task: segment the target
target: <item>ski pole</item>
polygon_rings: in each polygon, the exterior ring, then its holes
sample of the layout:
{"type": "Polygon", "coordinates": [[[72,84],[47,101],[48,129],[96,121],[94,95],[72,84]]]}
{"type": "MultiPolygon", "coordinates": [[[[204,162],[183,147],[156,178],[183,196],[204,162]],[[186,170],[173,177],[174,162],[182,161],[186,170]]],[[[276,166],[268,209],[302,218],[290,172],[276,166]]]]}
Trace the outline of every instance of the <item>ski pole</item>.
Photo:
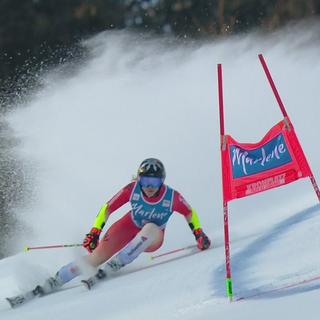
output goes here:
{"type": "Polygon", "coordinates": [[[182,248],[181,248],[169,251],[158,255],[152,256],[151,255],[150,260],[154,260],[161,257],[176,253],[190,249],[198,247],[195,245],[190,245],[182,248]]]}
{"type": "Polygon", "coordinates": [[[24,251],[26,252],[31,250],[44,249],[48,249],[63,248],[78,247],[83,245],[81,244],[59,244],[61,245],[56,245],[40,246],[33,246],[35,247],[26,246],[24,247],[24,251]]]}

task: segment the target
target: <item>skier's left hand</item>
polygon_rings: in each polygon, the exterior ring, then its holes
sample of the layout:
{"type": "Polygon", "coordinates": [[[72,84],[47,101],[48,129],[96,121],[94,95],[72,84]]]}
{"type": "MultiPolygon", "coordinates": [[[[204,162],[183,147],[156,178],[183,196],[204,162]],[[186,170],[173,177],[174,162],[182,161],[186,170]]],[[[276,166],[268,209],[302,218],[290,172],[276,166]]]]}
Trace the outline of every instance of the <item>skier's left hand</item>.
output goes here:
{"type": "Polygon", "coordinates": [[[194,230],[193,233],[195,237],[197,242],[197,246],[200,250],[204,250],[209,248],[211,243],[210,239],[208,237],[203,231],[200,227],[199,229],[194,230]]]}

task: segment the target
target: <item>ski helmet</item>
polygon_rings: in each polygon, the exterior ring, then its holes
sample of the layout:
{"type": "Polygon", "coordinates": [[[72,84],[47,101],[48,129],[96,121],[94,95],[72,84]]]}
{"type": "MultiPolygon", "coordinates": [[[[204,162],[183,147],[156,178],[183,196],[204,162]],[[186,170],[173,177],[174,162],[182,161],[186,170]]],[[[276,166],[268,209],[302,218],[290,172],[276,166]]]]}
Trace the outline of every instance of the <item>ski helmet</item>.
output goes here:
{"type": "Polygon", "coordinates": [[[143,161],[140,165],[138,171],[138,177],[142,176],[151,177],[158,177],[162,179],[164,182],[166,175],[165,169],[163,164],[160,160],[153,158],[148,158],[143,161]]]}

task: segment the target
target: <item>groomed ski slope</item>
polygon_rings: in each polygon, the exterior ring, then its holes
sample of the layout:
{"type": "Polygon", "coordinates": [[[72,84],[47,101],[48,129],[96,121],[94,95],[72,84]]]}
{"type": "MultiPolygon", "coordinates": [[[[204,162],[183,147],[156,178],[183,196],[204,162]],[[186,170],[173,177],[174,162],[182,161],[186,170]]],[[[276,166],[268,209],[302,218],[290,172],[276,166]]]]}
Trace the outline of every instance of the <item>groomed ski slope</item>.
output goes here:
{"type": "MultiPolygon", "coordinates": [[[[316,179],[320,182],[318,137],[320,65],[318,61],[318,24],[310,23],[304,27],[291,27],[270,36],[255,34],[191,46],[173,45],[172,41],[140,39],[131,34],[118,33],[102,34],[85,43],[91,51],[90,58],[80,64],[76,72],[67,74],[57,68],[43,78],[43,88],[8,116],[8,121],[20,143],[16,148],[16,155],[26,163],[32,192],[23,206],[15,208],[14,214],[23,225],[16,230],[16,240],[12,247],[13,255],[0,261],[0,319],[12,320],[65,319],[88,320],[119,319],[230,319],[234,320],[261,319],[318,319],[320,260],[320,207],[309,180],[302,180],[290,185],[230,203],[231,262],[235,299],[245,298],[230,304],[225,296],[225,276],[221,198],[218,111],[216,92],[216,63],[223,63],[224,77],[226,131],[242,142],[257,142],[281,116],[256,55],[263,52],[316,179]],[[58,249],[21,252],[24,246],[79,242],[90,227],[99,207],[128,181],[142,159],[149,156],[161,157],[167,168],[167,183],[180,191],[198,212],[204,229],[212,239],[214,247],[208,251],[190,254],[186,251],[152,261],[146,253],[122,270],[118,276],[100,284],[89,292],[76,279],[60,292],[34,301],[16,310],[10,309],[4,298],[31,287],[55,272],[60,266],[86,253],[81,249],[58,249]]],[[[156,254],[195,243],[183,219],[176,213],[167,225],[165,244],[156,254]]],[[[109,225],[125,212],[127,207],[110,217],[109,225]]]]}

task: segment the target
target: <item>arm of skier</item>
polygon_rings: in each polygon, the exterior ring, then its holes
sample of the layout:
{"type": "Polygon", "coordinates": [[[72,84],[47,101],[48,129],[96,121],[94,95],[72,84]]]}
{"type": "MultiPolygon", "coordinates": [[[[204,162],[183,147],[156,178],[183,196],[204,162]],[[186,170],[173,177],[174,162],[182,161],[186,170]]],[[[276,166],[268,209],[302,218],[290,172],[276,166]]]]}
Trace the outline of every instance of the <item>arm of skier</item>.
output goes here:
{"type": "Polygon", "coordinates": [[[102,231],[110,215],[115,211],[125,204],[130,200],[130,196],[134,186],[134,182],[132,182],[123,188],[114,196],[106,203],[102,206],[95,219],[92,227],[89,233],[85,237],[83,241],[83,245],[90,253],[98,246],[99,242],[99,238],[102,231]]]}
{"type": "Polygon", "coordinates": [[[177,191],[175,191],[173,205],[173,210],[183,214],[197,242],[197,245],[200,250],[204,250],[210,247],[211,242],[207,235],[204,232],[201,226],[199,218],[196,212],[187,202],[177,191]]]}

